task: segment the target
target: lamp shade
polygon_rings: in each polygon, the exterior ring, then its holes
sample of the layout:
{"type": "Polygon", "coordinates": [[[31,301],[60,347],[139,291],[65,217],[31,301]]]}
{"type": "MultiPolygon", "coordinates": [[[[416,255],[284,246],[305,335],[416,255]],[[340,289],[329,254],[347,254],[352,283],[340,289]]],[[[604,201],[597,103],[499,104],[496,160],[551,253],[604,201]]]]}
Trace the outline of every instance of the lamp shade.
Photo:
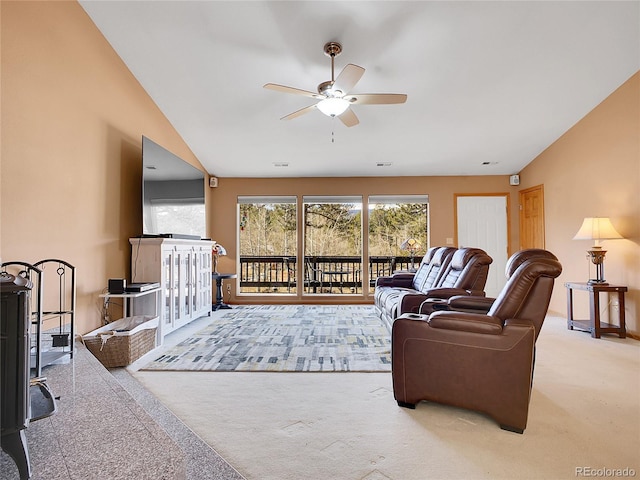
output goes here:
{"type": "Polygon", "coordinates": [[[221,245],[216,243],[213,248],[214,251],[216,255],[221,256],[226,256],[227,254],[226,249],[221,245]]]}
{"type": "Polygon", "coordinates": [[[415,251],[419,249],[420,248],[420,244],[418,240],[414,238],[409,238],[402,243],[400,247],[402,250],[415,251]]]}
{"type": "Polygon", "coordinates": [[[616,230],[611,223],[610,219],[606,217],[586,217],[584,220],[579,230],[573,238],[575,240],[595,240],[595,245],[598,246],[600,240],[613,239],[619,239],[623,238],[616,230]]]}

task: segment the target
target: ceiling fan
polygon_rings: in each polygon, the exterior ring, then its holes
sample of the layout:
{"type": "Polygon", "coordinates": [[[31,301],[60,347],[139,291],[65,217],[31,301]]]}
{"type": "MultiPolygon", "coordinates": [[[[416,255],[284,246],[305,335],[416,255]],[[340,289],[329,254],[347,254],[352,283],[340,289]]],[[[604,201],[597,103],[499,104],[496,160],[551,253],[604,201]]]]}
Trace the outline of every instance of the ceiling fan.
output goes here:
{"type": "Polygon", "coordinates": [[[397,104],[406,102],[407,94],[353,94],[349,93],[364,74],[365,68],[352,64],[347,64],[334,80],[334,58],[342,52],[342,45],[336,42],[329,42],[324,45],[324,53],[331,57],[331,80],[320,83],[317,88],[317,93],[286,86],[270,83],[265,84],[263,88],[310,97],[321,100],[317,103],[303,108],[281,118],[281,120],[288,120],[298,117],[315,109],[319,110],[324,114],[331,117],[338,117],[348,128],[356,125],[360,122],[350,106],[352,105],[397,104]]]}

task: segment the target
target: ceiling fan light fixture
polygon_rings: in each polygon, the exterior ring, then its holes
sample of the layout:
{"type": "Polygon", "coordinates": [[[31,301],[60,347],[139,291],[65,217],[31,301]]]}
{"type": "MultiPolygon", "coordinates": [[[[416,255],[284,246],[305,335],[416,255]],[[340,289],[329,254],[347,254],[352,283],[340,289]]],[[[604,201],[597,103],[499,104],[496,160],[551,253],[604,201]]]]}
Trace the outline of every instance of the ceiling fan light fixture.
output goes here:
{"type": "Polygon", "coordinates": [[[339,116],[346,111],[349,106],[349,102],[341,98],[330,97],[321,101],[317,104],[317,108],[324,114],[331,117],[339,116]]]}
{"type": "Polygon", "coordinates": [[[320,83],[317,88],[317,93],[292,87],[270,83],[265,84],[264,88],[277,91],[310,97],[319,100],[316,104],[307,106],[281,118],[281,120],[291,120],[316,109],[320,110],[323,114],[332,118],[338,117],[345,126],[352,127],[359,124],[359,120],[353,109],[348,108],[351,104],[366,105],[384,105],[405,103],[407,99],[407,94],[350,94],[351,90],[357,83],[365,72],[364,68],[354,64],[347,64],[335,78],[334,61],[336,56],[342,52],[342,46],[336,42],[328,42],[324,48],[325,54],[331,57],[331,80],[320,83]]]}

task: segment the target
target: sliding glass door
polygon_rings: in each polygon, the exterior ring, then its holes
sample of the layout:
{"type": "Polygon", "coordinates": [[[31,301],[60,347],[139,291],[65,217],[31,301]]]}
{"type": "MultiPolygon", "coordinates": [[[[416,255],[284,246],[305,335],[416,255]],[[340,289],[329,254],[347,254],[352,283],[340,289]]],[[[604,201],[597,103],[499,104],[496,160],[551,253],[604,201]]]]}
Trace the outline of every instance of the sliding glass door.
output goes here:
{"type": "Polygon", "coordinates": [[[362,198],[355,196],[336,197],[326,196],[304,196],[303,200],[304,216],[304,294],[358,294],[362,292],[362,198]]]}
{"type": "Polygon", "coordinates": [[[428,197],[424,195],[391,196],[369,196],[367,203],[368,226],[363,223],[363,198],[359,196],[296,196],[269,197],[247,196],[238,198],[239,294],[312,296],[317,295],[366,295],[372,293],[377,277],[403,270],[410,271],[416,268],[429,245],[428,224],[428,197]],[[368,257],[363,258],[364,240],[368,247],[368,257]]]}

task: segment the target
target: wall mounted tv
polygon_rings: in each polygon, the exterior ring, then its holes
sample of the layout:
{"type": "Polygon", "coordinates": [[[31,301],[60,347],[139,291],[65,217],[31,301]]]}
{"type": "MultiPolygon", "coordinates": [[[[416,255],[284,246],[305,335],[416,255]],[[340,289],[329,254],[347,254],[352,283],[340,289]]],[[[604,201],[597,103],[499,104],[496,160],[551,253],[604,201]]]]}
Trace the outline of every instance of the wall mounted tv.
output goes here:
{"type": "Polygon", "coordinates": [[[143,135],[142,140],[142,158],[143,236],[156,236],[199,239],[206,237],[205,188],[205,174],[201,171],[143,135]]]}

